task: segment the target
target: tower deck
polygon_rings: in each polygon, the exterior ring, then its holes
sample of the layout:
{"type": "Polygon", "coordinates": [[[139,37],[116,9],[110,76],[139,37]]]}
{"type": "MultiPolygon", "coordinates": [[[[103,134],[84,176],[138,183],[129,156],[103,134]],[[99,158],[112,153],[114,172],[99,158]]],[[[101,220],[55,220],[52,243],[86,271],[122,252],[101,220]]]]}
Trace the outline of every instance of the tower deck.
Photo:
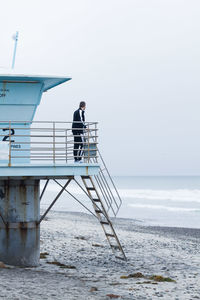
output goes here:
{"type": "Polygon", "coordinates": [[[95,163],[79,163],[81,164],[74,163],[67,163],[69,164],[49,165],[45,165],[17,164],[13,164],[11,168],[7,165],[0,165],[0,174],[1,174],[0,178],[4,180],[5,179],[20,179],[18,178],[27,179],[55,179],[53,178],[60,179],[64,179],[70,176],[88,176],[86,175],[92,176],[98,174],[100,168],[99,164],[95,163]]]}

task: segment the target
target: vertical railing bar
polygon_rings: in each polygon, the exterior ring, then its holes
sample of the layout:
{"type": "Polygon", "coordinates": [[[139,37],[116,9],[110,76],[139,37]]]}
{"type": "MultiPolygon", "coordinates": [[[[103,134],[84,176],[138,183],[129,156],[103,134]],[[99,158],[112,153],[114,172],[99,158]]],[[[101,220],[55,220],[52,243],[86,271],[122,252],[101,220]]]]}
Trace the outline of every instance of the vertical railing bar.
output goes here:
{"type": "Polygon", "coordinates": [[[98,162],[97,155],[97,123],[95,123],[95,144],[96,142],[95,147],[95,152],[96,154],[95,161],[98,162]]]}
{"type": "Polygon", "coordinates": [[[55,122],[53,122],[53,162],[55,165],[55,122]]]}
{"type": "Polygon", "coordinates": [[[68,153],[67,144],[68,140],[67,137],[68,139],[67,134],[67,130],[65,130],[65,135],[66,149],[66,164],[68,161],[68,153]]]}
{"type": "MultiPolygon", "coordinates": [[[[32,122],[29,123],[30,137],[30,150],[29,148],[30,152],[29,151],[30,155],[30,163],[31,161],[32,153],[31,149],[32,151],[32,142],[31,137],[32,133],[31,135],[32,126],[32,122]]],[[[26,145],[25,146],[26,148],[26,145]]]]}
{"type": "Polygon", "coordinates": [[[9,121],[9,161],[8,165],[10,168],[11,164],[11,121],[9,121]]]}
{"type": "Polygon", "coordinates": [[[89,123],[88,124],[88,164],[90,162],[89,153],[89,145],[90,147],[89,140],[89,136],[90,132],[89,123]]]}

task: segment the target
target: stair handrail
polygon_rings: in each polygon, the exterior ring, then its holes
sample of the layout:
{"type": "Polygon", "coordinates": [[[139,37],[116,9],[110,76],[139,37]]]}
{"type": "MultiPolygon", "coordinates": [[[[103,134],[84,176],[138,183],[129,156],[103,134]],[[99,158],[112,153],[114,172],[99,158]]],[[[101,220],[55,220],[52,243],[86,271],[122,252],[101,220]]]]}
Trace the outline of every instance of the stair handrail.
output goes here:
{"type": "MultiPolygon", "coordinates": [[[[111,200],[110,207],[108,205],[108,210],[109,210],[111,206],[112,211],[113,211],[115,218],[122,204],[122,200],[117,189],[115,184],[105,162],[97,145],[96,143],[96,149],[99,155],[100,159],[103,164],[104,170],[105,170],[112,185],[115,191],[119,201],[119,203],[117,203],[117,202],[113,194],[113,193],[110,188],[109,185],[108,186],[114,202],[117,208],[116,212],[115,213],[112,206],[112,202],[111,200]]],[[[106,182],[108,184],[106,179],[104,174],[103,173],[103,169],[100,170],[102,171],[100,171],[106,182]]],[[[91,132],[90,135],[92,138],[95,142],[94,137],[91,136],[91,132]]],[[[104,183],[103,183],[104,185],[106,184],[104,183]]],[[[96,160],[97,162],[97,157],[96,160]]],[[[99,179],[99,176],[98,177],[99,179]]]]}

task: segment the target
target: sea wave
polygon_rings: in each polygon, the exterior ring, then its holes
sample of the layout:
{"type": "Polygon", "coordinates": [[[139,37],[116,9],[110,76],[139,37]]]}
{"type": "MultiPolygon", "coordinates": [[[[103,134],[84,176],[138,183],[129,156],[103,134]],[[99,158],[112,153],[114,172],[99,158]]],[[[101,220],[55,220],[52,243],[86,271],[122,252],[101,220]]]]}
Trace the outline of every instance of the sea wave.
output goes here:
{"type": "Polygon", "coordinates": [[[166,190],[162,190],[142,189],[120,189],[119,192],[121,196],[125,198],[154,200],[166,201],[166,200],[170,201],[183,202],[195,202],[200,203],[200,190],[198,189],[186,189],[166,190]]]}
{"type": "MultiPolygon", "coordinates": [[[[136,199],[161,201],[186,202],[193,202],[200,203],[200,189],[162,189],[158,190],[154,189],[119,189],[118,191],[123,200],[123,198],[127,198],[136,199]]],[[[73,185],[69,187],[70,192],[77,195],[84,195],[84,193],[80,188],[73,185]]],[[[50,184],[47,189],[47,191],[52,192],[57,192],[61,189],[60,188],[59,186],[54,184],[50,184]]],[[[114,194],[115,196],[115,190],[114,192],[113,190],[114,194]]]]}
{"type": "Polygon", "coordinates": [[[175,211],[179,212],[183,211],[181,212],[199,212],[200,210],[200,209],[195,208],[191,208],[175,207],[171,207],[159,205],[154,205],[138,204],[130,204],[127,206],[137,208],[150,209],[163,210],[172,211],[176,212],[175,211]]]}

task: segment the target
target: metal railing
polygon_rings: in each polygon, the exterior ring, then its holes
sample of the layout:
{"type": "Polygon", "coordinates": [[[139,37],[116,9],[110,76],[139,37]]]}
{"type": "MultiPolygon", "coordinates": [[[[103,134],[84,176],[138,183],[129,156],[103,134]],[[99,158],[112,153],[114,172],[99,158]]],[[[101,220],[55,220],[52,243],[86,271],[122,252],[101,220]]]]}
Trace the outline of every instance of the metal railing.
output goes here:
{"type": "Polygon", "coordinates": [[[0,163],[5,163],[12,167],[13,164],[28,163],[44,163],[52,164],[67,163],[73,163],[75,158],[87,163],[100,163],[100,170],[99,174],[94,176],[97,188],[103,202],[107,211],[112,213],[113,216],[116,216],[121,206],[122,202],[121,198],[119,194],[98,147],[98,134],[97,122],[85,122],[85,127],[87,128],[82,129],[79,127],[81,122],[77,122],[77,128],[74,128],[72,133],[72,122],[51,122],[35,121],[31,122],[23,121],[0,121],[0,163]],[[80,137],[82,149],[74,156],[74,148],[76,144],[80,144],[80,137]]]}
{"type": "Polygon", "coordinates": [[[85,129],[80,128],[80,122],[74,122],[77,124],[77,128],[73,128],[73,134],[72,131],[72,122],[49,122],[35,121],[31,122],[23,121],[0,121],[0,162],[8,162],[9,167],[14,163],[36,163],[47,162],[55,164],[60,163],[69,163],[74,161],[74,159],[81,159],[85,162],[91,162],[91,158],[95,158],[97,161],[97,143],[98,135],[97,122],[85,122],[85,129]],[[76,144],[79,144],[79,149],[74,158],[74,148],[76,144]]]}
{"type": "MultiPolygon", "coordinates": [[[[98,147],[98,145],[96,145],[99,160],[97,162],[97,158],[93,157],[92,156],[91,161],[95,163],[98,162],[100,163],[100,170],[98,174],[94,176],[96,185],[98,189],[98,193],[99,193],[104,204],[106,211],[115,217],[116,217],[122,204],[122,200],[120,195],[112,178],[105,162],[98,147]]],[[[94,142],[94,138],[92,136],[93,140],[94,142]]]]}

